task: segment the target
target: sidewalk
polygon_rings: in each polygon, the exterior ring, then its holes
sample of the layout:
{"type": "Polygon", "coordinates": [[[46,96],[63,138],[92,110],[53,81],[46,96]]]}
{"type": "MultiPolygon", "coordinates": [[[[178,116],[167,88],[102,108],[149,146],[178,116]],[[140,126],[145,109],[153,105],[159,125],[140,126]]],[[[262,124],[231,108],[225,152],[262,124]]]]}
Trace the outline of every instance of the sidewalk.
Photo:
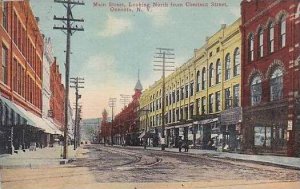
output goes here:
{"type": "MultiPolygon", "coordinates": [[[[56,147],[48,148],[50,147],[40,149],[39,147],[36,151],[28,151],[28,150],[25,152],[21,151],[17,154],[9,155],[4,155],[0,156],[0,168],[4,168],[29,167],[50,166],[58,166],[62,160],[63,160],[61,156],[63,151],[63,146],[54,146],[56,147]]],[[[76,158],[77,152],[79,148],[77,150],[73,150],[73,146],[68,146],[68,159],[72,159],[76,158]]]]}
{"type": "MultiPolygon", "coordinates": [[[[181,152],[181,155],[182,154],[203,155],[215,158],[226,159],[245,161],[258,163],[268,165],[273,165],[288,168],[299,170],[300,170],[300,158],[294,157],[277,156],[269,155],[253,155],[243,154],[224,152],[220,152],[212,150],[211,150],[190,149],[189,148],[189,152],[181,152]]],[[[164,150],[168,152],[179,153],[178,148],[167,148],[164,150]]],[[[159,147],[147,147],[147,150],[156,150],[160,151],[162,149],[159,147]]],[[[143,147],[141,146],[131,146],[128,148],[139,148],[143,149],[143,147]]]]}

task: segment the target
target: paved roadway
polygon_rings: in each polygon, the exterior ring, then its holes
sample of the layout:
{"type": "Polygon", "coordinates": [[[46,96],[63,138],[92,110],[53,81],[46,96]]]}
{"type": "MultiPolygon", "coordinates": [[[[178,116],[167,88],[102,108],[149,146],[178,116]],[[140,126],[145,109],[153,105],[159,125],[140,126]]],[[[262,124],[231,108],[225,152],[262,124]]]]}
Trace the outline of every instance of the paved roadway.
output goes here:
{"type": "Polygon", "coordinates": [[[212,158],[200,155],[194,156],[185,153],[179,154],[159,151],[113,147],[106,147],[98,145],[87,145],[81,152],[81,154],[77,160],[65,166],[57,167],[47,167],[47,169],[41,167],[33,169],[28,168],[10,169],[2,169],[2,185],[3,189],[24,188],[76,188],[105,188],[109,189],[120,188],[142,189],[155,188],[231,188],[253,188],[257,189],[262,188],[279,188],[300,189],[300,171],[246,162],[212,158]]]}

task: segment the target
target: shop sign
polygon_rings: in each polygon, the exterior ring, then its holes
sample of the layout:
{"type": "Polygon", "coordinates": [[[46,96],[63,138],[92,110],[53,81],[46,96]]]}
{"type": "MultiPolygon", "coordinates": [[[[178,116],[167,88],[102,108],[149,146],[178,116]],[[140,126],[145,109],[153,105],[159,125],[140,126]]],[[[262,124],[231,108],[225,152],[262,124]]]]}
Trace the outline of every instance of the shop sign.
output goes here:
{"type": "Polygon", "coordinates": [[[288,120],[288,126],[287,130],[290,130],[288,131],[292,130],[293,124],[292,120],[288,120]]]}

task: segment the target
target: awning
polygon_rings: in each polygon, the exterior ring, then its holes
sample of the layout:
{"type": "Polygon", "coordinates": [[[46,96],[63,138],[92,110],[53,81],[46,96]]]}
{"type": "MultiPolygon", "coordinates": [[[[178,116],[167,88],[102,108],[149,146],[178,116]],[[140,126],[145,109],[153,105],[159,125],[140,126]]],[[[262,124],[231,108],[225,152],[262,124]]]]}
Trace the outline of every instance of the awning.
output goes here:
{"type": "Polygon", "coordinates": [[[199,121],[195,121],[194,124],[199,124],[204,125],[210,123],[216,122],[219,121],[219,118],[214,118],[212,119],[208,119],[199,121]]]}
{"type": "Polygon", "coordinates": [[[140,139],[144,137],[146,133],[144,130],[139,136],[138,138],[140,138],[140,139]]]}
{"type": "Polygon", "coordinates": [[[62,131],[61,131],[57,128],[53,122],[45,118],[43,118],[45,122],[47,122],[49,126],[53,131],[53,132],[49,134],[52,134],[63,135],[62,131]]]}
{"type": "MultiPolygon", "coordinates": [[[[0,95],[0,100],[8,107],[17,114],[21,117],[26,120],[27,121],[25,121],[27,125],[30,125],[35,126],[34,122],[31,121],[33,120],[30,120],[28,116],[21,110],[20,110],[19,106],[9,100],[5,98],[0,95]]],[[[9,118],[12,119],[12,117],[9,118]]],[[[10,121],[12,121],[11,119],[10,121]]]]}
{"type": "Polygon", "coordinates": [[[179,125],[168,127],[165,129],[178,128],[191,127],[192,127],[193,123],[189,123],[185,124],[179,125]]]}
{"type": "Polygon", "coordinates": [[[211,134],[211,138],[214,138],[220,136],[217,134],[211,134]]]}

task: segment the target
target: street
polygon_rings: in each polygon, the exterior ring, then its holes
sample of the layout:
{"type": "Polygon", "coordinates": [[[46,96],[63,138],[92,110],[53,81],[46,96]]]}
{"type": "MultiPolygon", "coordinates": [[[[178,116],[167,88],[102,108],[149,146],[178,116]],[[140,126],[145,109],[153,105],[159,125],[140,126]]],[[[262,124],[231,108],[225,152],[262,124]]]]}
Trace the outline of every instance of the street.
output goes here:
{"type": "Polygon", "coordinates": [[[2,189],[23,188],[121,188],[152,188],[155,181],[155,188],[299,188],[300,184],[300,171],[295,170],[263,165],[242,161],[225,160],[202,155],[195,155],[184,153],[167,152],[148,150],[143,150],[142,148],[122,147],[117,147],[94,145],[86,145],[83,148],[79,157],[74,161],[66,165],[31,168],[2,169],[2,189]]]}

